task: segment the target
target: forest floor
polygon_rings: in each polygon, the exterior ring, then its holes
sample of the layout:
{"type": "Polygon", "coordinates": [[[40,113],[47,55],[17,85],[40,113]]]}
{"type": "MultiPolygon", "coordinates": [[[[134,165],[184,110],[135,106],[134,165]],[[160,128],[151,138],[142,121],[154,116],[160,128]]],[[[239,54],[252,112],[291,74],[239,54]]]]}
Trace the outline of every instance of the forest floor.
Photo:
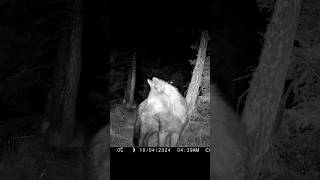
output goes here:
{"type": "Polygon", "coordinates": [[[87,179],[88,175],[88,169],[86,156],[84,152],[84,148],[80,147],[74,147],[59,149],[51,148],[47,146],[42,137],[35,137],[35,138],[25,141],[14,149],[6,149],[2,155],[0,163],[0,180],[16,180],[20,179],[29,180],[40,179],[45,180],[49,179],[72,180],[77,179],[81,180],[83,179],[87,179]]]}
{"type": "MultiPolygon", "coordinates": [[[[133,147],[133,125],[135,121],[136,117],[136,110],[127,110],[120,104],[113,106],[110,112],[111,127],[110,132],[110,142],[111,140],[110,147],[133,147]]],[[[181,147],[210,147],[210,130],[209,117],[207,113],[206,116],[198,114],[192,117],[189,122],[180,139],[177,145],[181,147]]],[[[156,146],[156,142],[157,140],[156,136],[152,136],[150,146],[156,146]]]]}

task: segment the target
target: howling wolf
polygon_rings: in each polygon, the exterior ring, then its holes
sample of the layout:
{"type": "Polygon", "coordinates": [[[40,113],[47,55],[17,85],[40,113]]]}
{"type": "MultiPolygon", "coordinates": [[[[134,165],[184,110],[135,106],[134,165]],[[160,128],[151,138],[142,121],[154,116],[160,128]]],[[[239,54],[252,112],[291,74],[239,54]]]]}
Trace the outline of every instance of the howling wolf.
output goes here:
{"type": "Polygon", "coordinates": [[[148,97],[139,105],[138,109],[137,118],[135,123],[134,132],[134,137],[133,142],[134,146],[149,146],[149,140],[154,134],[158,134],[158,146],[176,146],[180,136],[185,127],[187,123],[187,105],[185,100],[176,88],[172,85],[160,79],[153,77],[152,80],[147,80],[150,87],[150,91],[148,97]]]}
{"type": "Polygon", "coordinates": [[[243,180],[246,173],[247,151],[247,141],[245,127],[241,122],[238,114],[231,109],[217,94],[215,87],[211,84],[211,100],[210,98],[211,106],[211,116],[212,114],[211,123],[211,130],[212,134],[211,143],[210,166],[211,169],[210,174],[210,180],[243,180]]]}
{"type": "Polygon", "coordinates": [[[98,132],[94,137],[91,143],[90,149],[91,151],[91,158],[90,162],[91,162],[90,166],[91,166],[90,176],[90,180],[110,180],[110,161],[109,146],[109,142],[108,138],[109,134],[109,125],[107,125],[98,132]]]}

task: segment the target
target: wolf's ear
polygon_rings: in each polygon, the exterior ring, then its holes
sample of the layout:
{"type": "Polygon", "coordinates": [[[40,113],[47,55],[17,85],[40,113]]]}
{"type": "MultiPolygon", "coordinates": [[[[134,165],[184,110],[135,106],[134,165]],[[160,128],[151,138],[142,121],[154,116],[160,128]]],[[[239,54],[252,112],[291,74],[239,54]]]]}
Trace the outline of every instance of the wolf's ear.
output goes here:
{"type": "Polygon", "coordinates": [[[154,86],[154,82],[151,80],[147,79],[147,81],[151,88],[152,87],[154,86]]]}
{"type": "Polygon", "coordinates": [[[161,80],[155,77],[153,77],[152,80],[155,81],[159,81],[161,80]]]}

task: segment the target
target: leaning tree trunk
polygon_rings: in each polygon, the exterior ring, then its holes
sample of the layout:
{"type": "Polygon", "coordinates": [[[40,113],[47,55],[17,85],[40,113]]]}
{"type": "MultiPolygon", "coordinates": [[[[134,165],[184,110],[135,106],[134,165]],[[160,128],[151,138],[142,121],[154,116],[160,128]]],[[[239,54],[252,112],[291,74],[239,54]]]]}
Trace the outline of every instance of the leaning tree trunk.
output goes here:
{"type": "Polygon", "coordinates": [[[208,44],[209,36],[207,31],[202,31],[199,49],[198,52],[196,64],[193,71],[192,76],[192,78],[188,88],[186,99],[186,101],[188,105],[188,114],[190,115],[193,111],[194,110],[199,91],[199,89],[203,72],[203,69],[206,58],[207,44],[208,44]]]}
{"type": "Polygon", "coordinates": [[[131,65],[131,70],[128,75],[127,88],[125,94],[124,100],[126,108],[135,108],[134,99],[134,95],[136,80],[136,63],[137,53],[137,49],[135,48],[132,56],[131,65]]]}
{"type": "Polygon", "coordinates": [[[254,74],[251,82],[247,99],[242,118],[246,125],[251,150],[250,154],[248,167],[249,171],[248,179],[258,179],[262,176],[263,157],[268,151],[272,142],[272,131],[275,123],[277,112],[279,107],[288,68],[291,62],[291,58],[294,38],[296,33],[298,23],[301,4],[301,0],[277,0],[270,24],[268,26],[262,53],[260,58],[260,62],[254,74]]]}
{"type": "Polygon", "coordinates": [[[62,147],[68,144],[68,142],[72,140],[73,136],[73,132],[75,121],[75,117],[76,101],[81,68],[81,47],[82,25],[81,15],[82,5],[82,0],[75,0],[73,6],[73,15],[71,20],[72,24],[72,29],[70,34],[67,30],[63,33],[63,37],[60,45],[60,49],[58,59],[55,67],[54,78],[54,83],[50,99],[49,112],[48,112],[50,121],[49,132],[49,143],[54,146],[58,147],[62,147]]]}

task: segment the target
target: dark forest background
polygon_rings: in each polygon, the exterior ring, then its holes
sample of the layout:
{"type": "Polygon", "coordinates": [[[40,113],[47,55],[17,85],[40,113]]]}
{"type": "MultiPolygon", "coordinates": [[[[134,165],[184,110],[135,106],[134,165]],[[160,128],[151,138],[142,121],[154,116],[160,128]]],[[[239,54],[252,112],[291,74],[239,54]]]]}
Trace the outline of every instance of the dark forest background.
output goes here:
{"type": "MultiPolygon", "coordinates": [[[[172,82],[184,96],[190,82],[193,65],[190,60],[196,59],[201,30],[208,30],[210,37],[208,52],[211,67],[210,72],[212,84],[216,85],[221,97],[237,112],[241,114],[244,106],[246,91],[249,86],[252,74],[258,64],[264,41],[264,33],[272,15],[274,1],[269,0],[225,1],[196,1],[192,2],[182,1],[170,2],[146,1],[98,0],[94,1],[84,0],[83,9],[80,17],[83,24],[81,55],[82,62],[77,97],[75,119],[76,124],[74,134],[76,141],[70,147],[82,147],[86,152],[94,135],[110,121],[110,109],[113,105],[121,103],[124,97],[132,53],[137,51],[137,65],[135,103],[139,104],[148,94],[147,78],[157,77],[172,82]],[[109,63],[112,52],[116,54],[116,64],[109,63]]],[[[37,155],[23,154],[17,157],[18,152],[25,152],[25,149],[20,150],[22,144],[44,136],[48,122],[48,100],[54,84],[54,69],[60,55],[64,33],[72,28],[72,0],[6,0],[0,2],[0,158],[0,162],[28,162],[23,157],[41,157],[37,155]]],[[[284,87],[291,90],[284,104],[284,112],[279,121],[277,139],[272,146],[281,162],[271,164],[272,167],[282,166],[284,170],[278,173],[277,168],[269,168],[268,172],[282,174],[295,174],[295,177],[306,177],[313,173],[315,179],[320,170],[318,154],[319,134],[319,40],[319,2],[315,0],[305,0],[301,12],[298,30],[293,46],[294,50],[292,64],[284,87]],[[290,83],[303,76],[293,88],[290,83]]],[[[4,172],[6,166],[0,164],[0,172],[4,172]]],[[[19,169],[18,165],[7,169],[19,169]]],[[[41,143],[37,141],[32,143],[39,145],[41,143]]],[[[39,161],[32,161],[38,165],[39,161]]],[[[37,169],[38,174],[43,171],[37,169]]]]}

